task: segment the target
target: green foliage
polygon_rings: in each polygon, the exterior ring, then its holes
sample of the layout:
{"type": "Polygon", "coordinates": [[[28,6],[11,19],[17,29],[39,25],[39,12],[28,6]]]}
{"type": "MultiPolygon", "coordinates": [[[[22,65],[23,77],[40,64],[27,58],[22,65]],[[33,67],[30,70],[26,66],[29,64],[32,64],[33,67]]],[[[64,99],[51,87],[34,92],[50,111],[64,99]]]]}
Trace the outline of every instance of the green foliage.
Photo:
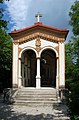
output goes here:
{"type": "Polygon", "coordinates": [[[3,3],[3,0],[0,0],[0,3],[3,3]]]}
{"type": "MultiPolygon", "coordinates": [[[[7,21],[3,19],[4,15],[4,9],[2,8],[0,8],[0,84],[3,86],[0,86],[0,88],[3,87],[1,88],[5,87],[10,87],[8,85],[11,79],[11,68],[12,64],[11,66],[12,62],[12,41],[10,36],[8,35],[7,30],[8,21],[7,21]]],[[[2,0],[0,0],[0,4],[3,4],[4,1],[2,0]]],[[[1,89],[0,90],[1,92],[1,89]]]]}
{"type": "Polygon", "coordinates": [[[73,55],[74,51],[74,48],[72,46],[72,41],[69,41],[66,45],[66,79],[72,79],[73,75],[72,77],[72,73],[74,69],[74,53],[73,55]]]}
{"type": "MultiPolygon", "coordinates": [[[[4,13],[3,15],[4,9],[2,8],[0,8],[0,68],[3,69],[1,68],[5,69],[3,68],[8,69],[12,68],[11,67],[11,63],[12,51],[12,44],[11,37],[7,34],[6,29],[7,31],[7,27],[8,21],[4,20],[3,19],[4,13]]],[[[3,3],[3,0],[0,0],[0,3],[3,3]]]]}
{"type": "Polygon", "coordinates": [[[0,60],[0,68],[3,69],[1,68],[8,70],[11,68],[12,54],[12,42],[10,37],[5,31],[1,30],[0,31],[0,57],[1,55],[0,60]]]}
{"type": "MultiPolygon", "coordinates": [[[[0,30],[7,30],[7,27],[8,21],[4,20],[3,19],[4,14],[3,14],[5,10],[2,8],[0,8],[0,30]]],[[[2,5],[3,1],[1,0],[0,2],[2,5]]]]}
{"type": "Polygon", "coordinates": [[[71,113],[71,120],[79,120],[79,1],[77,1],[73,4],[75,5],[72,5],[69,13],[70,17],[70,22],[69,22],[73,29],[73,33],[74,35],[71,39],[66,45],[66,86],[70,92],[69,91],[68,98],[68,103],[71,113]]]}
{"type": "Polygon", "coordinates": [[[76,38],[72,37],[72,41],[71,39],[66,45],[66,79],[68,79],[68,78],[70,79],[73,78],[71,79],[75,78],[75,80],[79,80],[79,38],[76,38]]]}
{"type": "MultiPolygon", "coordinates": [[[[0,0],[0,3],[2,3],[6,0],[0,0]]],[[[5,1],[10,1],[8,0],[7,0],[5,1]]]]}
{"type": "Polygon", "coordinates": [[[77,118],[74,118],[77,116],[78,118],[79,114],[79,109],[78,111],[79,105],[79,55],[78,50],[79,52],[79,47],[78,42],[79,44],[79,38],[76,38],[72,37],[72,41],[71,39],[66,45],[66,87],[67,87],[69,91],[71,91],[68,96],[68,101],[69,107],[71,111],[72,115],[71,113],[71,120],[77,120],[77,118]]]}
{"type": "Polygon", "coordinates": [[[72,5],[69,13],[70,17],[71,18],[69,23],[70,23],[71,26],[73,26],[73,31],[74,35],[79,35],[79,1],[77,1],[73,4],[75,5],[72,5]]]}

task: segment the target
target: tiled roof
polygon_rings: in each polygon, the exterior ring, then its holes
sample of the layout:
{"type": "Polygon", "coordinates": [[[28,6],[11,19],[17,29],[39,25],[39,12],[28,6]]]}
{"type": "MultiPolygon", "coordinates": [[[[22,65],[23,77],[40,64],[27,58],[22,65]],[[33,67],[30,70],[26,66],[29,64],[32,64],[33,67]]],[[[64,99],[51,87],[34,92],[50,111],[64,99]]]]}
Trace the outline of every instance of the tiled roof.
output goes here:
{"type": "Polygon", "coordinates": [[[24,31],[31,30],[29,29],[36,28],[37,26],[51,30],[62,32],[69,32],[67,31],[69,30],[56,28],[49,26],[44,25],[40,22],[36,22],[38,23],[33,23],[35,24],[29,27],[25,28],[24,28],[20,30],[15,30],[11,32],[11,34],[15,34],[20,33],[24,31]]]}

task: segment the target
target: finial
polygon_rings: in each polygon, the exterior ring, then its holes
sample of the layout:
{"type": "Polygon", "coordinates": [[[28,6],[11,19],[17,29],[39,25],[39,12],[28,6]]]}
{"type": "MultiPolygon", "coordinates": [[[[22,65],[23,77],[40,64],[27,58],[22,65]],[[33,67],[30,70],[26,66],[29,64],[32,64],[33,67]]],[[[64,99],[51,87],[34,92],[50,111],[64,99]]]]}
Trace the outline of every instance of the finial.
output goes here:
{"type": "Polygon", "coordinates": [[[42,13],[41,15],[39,12],[34,16],[37,18],[37,22],[40,22],[40,17],[42,17],[42,13]]]}

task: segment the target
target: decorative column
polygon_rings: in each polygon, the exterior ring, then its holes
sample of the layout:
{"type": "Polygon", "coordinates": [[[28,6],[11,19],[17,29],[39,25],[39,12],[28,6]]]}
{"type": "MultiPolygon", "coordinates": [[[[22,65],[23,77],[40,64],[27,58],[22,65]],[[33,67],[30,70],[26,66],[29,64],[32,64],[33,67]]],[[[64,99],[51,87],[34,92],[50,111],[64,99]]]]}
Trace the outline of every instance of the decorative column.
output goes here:
{"type": "Polygon", "coordinates": [[[58,63],[58,56],[57,59],[57,69],[56,74],[57,72],[56,77],[56,89],[60,88],[59,87],[59,77],[58,73],[59,69],[58,71],[59,68],[58,63]]]}
{"type": "Polygon", "coordinates": [[[64,42],[60,42],[59,45],[59,66],[60,64],[59,71],[60,81],[59,82],[59,86],[61,89],[65,87],[65,53],[64,42]]]}
{"type": "Polygon", "coordinates": [[[40,70],[40,58],[37,58],[37,69],[36,82],[36,88],[40,88],[41,87],[41,83],[40,70]]]}
{"type": "MultiPolygon", "coordinates": [[[[40,59],[41,58],[37,57],[37,69],[36,82],[36,88],[40,88],[41,87],[41,83],[40,70],[40,59]]],[[[38,55],[41,49],[41,42],[40,38],[37,38],[36,41],[35,46],[36,44],[36,50],[38,53],[38,55]]]]}
{"type": "Polygon", "coordinates": [[[19,74],[18,83],[18,87],[21,87],[22,86],[22,82],[21,69],[21,58],[19,58],[19,68],[18,72],[19,70],[18,76],[19,74]]]}
{"type": "Polygon", "coordinates": [[[14,87],[18,87],[18,44],[14,42],[13,45],[13,58],[12,62],[13,60],[12,69],[13,69],[12,72],[12,86],[14,87]]]}
{"type": "Polygon", "coordinates": [[[59,91],[59,58],[57,56],[57,70],[56,81],[56,85],[57,97],[58,102],[60,102],[59,91]]]}
{"type": "Polygon", "coordinates": [[[22,86],[24,86],[24,62],[22,62],[22,86]]]}
{"type": "Polygon", "coordinates": [[[25,75],[24,82],[24,86],[28,86],[28,68],[27,57],[25,57],[25,75]]]}
{"type": "Polygon", "coordinates": [[[24,56],[22,54],[21,61],[21,65],[22,63],[21,68],[22,71],[21,72],[22,80],[22,84],[20,85],[24,86],[24,56]]]}

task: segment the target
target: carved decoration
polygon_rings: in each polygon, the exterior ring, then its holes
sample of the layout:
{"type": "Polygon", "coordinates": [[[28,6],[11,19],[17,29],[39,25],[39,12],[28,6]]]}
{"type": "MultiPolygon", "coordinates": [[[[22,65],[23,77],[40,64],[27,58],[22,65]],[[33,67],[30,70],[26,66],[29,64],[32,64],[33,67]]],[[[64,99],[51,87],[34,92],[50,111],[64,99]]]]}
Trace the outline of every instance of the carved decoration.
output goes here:
{"type": "Polygon", "coordinates": [[[59,54],[59,46],[58,46],[54,48],[56,49],[56,50],[59,54]]]}
{"type": "Polygon", "coordinates": [[[13,42],[15,45],[20,43],[16,41],[13,41],[13,42]]]}
{"type": "Polygon", "coordinates": [[[60,38],[53,35],[49,35],[45,33],[37,32],[35,33],[34,33],[30,35],[24,37],[13,41],[15,42],[13,43],[17,43],[22,44],[26,42],[30,41],[37,38],[45,39],[45,40],[57,43],[62,41],[63,43],[65,39],[64,38],[60,38]]]}
{"type": "Polygon", "coordinates": [[[41,43],[40,38],[37,38],[36,41],[35,46],[36,44],[36,51],[39,53],[41,49],[41,43]]]}
{"type": "Polygon", "coordinates": [[[22,49],[23,48],[18,48],[18,53],[20,53],[22,49]]]}

